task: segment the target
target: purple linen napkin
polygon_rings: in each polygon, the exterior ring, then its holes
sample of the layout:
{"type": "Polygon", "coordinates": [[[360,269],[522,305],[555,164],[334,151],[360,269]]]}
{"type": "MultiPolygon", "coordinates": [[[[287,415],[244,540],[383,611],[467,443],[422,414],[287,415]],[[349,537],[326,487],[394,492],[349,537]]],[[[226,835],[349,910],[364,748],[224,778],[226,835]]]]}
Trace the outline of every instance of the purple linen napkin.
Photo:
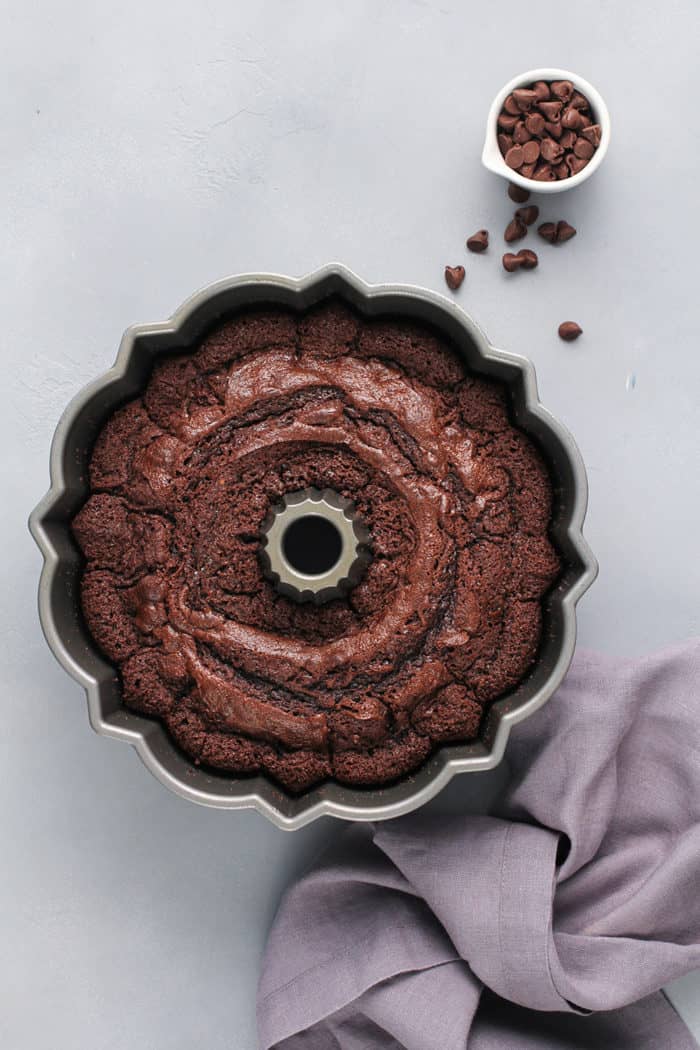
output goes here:
{"type": "Polygon", "coordinates": [[[258,1018],[262,1050],[596,1050],[696,1050],[698,1045],[659,988],[700,963],[700,641],[640,662],[620,664],[593,655],[578,655],[558,695],[512,733],[507,755],[512,776],[491,816],[416,815],[381,824],[352,827],[313,871],[288,891],[269,936],[259,989],[258,1018]]]}

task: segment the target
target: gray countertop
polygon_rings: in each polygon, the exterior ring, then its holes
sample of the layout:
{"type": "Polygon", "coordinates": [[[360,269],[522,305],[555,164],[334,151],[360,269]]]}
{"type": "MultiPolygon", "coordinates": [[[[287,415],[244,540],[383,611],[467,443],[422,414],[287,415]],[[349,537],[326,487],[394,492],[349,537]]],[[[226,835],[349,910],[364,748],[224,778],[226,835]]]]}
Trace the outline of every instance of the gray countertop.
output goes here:
{"type": "MultiPolygon", "coordinates": [[[[581,644],[631,656],[698,633],[700,577],[697,553],[700,358],[696,335],[697,270],[692,232],[697,233],[696,8],[690,0],[585,2],[560,18],[550,3],[363,2],[149,3],[37,3],[3,6],[0,175],[4,394],[2,413],[4,592],[0,638],[4,682],[1,915],[5,952],[0,952],[0,1046],[10,1049],[191,1050],[253,1050],[255,986],[262,944],[283,888],[340,826],[328,819],[290,836],[255,814],[207,811],[175,798],[148,775],[132,750],[92,734],[80,690],[56,665],[41,637],[34,605],[40,559],[26,532],[26,515],[46,488],[49,440],[64,404],[84,383],[110,365],[125,325],[165,317],[196,287],[231,272],[267,269],[298,276],[329,260],[341,260],[369,281],[408,282],[443,290],[443,264],[465,262],[469,274],[457,297],[497,345],[533,358],[543,402],[573,430],[587,464],[591,491],[587,533],[602,572],[580,607],[581,644]],[[518,71],[549,63],[578,71],[598,86],[612,111],[614,144],[599,173],[577,192],[550,199],[544,217],[567,217],[580,234],[560,251],[542,244],[540,269],[511,277],[500,270],[500,234],[510,211],[503,183],[479,167],[483,119],[496,89],[518,71]],[[493,248],[485,257],[465,256],[464,236],[483,226],[492,229],[493,248]],[[575,345],[559,342],[555,328],[564,318],[577,320],[586,332],[575,345]]],[[[499,773],[453,783],[435,805],[478,809],[499,773]]],[[[672,989],[675,1001],[700,1035],[700,975],[691,975],[672,989]]]]}

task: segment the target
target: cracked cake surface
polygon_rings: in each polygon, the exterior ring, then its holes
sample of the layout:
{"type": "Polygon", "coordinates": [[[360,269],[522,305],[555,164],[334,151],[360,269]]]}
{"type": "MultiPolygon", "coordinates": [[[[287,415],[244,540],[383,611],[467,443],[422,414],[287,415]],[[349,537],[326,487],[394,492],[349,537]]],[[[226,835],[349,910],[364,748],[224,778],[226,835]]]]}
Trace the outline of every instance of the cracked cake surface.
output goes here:
{"type": "Polygon", "coordinates": [[[71,525],[85,559],[81,590],[83,615],[98,646],[119,671],[125,705],[161,720],[174,740],[194,761],[225,774],[266,774],[294,793],[328,778],[356,786],[381,786],[417,769],[437,745],[476,738],[487,703],[515,688],[535,663],[542,629],[542,597],[558,576],[561,562],[548,537],[553,490],[541,454],[528,436],[510,421],[505,387],[470,373],[458,352],[430,328],[402,318],[368,320],[334,299],[302,314],[278,308],[247,310],[219,323],[192,352],[157,360],[144,392],[106,420],[89,459],[90,495],[71,525]],[[322,606],[299,604],[279,593],[263,573],[259,557],[260,531],[272,505],[287,493],[307,488],[330,489],[351,500],[370,534],[372,558],[360,582],[345,595],[322,606]]]}

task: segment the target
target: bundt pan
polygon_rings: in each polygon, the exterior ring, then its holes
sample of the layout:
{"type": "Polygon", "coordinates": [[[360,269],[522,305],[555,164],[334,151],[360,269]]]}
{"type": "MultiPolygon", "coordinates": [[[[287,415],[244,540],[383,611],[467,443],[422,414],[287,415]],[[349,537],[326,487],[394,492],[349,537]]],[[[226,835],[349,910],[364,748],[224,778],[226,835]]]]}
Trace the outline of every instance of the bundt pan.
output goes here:
{"type": "Polygon", "coordinates": [[[149,770],[170,789],[193,802],[221,808],[254,807],[283,829],[297,829],[324,813],[351,820],[380,820],[407,813],[433,798],[456,773],[488,770],[502,759],[511,727],[543,706],[562,681],[573,654],[576,633],[575,604],[596,577],[597,564],[581,534],[587,499],[586,473],[579,453],[568,432],[539,404],[533,367],[526,359],[494,349],[477,326],[456,304],[430,291],[408,286],[368,285],[340,265],[329,265],[299,280],[276,275],[240,275],[212,284],[193,296],[167,322],[131,327],[124,335],[114,367],[83,390],[67,408],[57,428],[51,451],[51,489],[30,516],[30,529],[45,558],[39,586],[39,612],[45,636],[58,661],[86,691],[91,725],[98,733],[132,744],[149,770]],[[296,797],[262,776],[251,778],[220,775],[196,766],[175,746],[159,723],[125,708],[116,671],[98,652],[84,624],[79,604],[79,581],[83,561],[70,531],[70,521],[87,497],[87,463],[96,435],[114,409],[140,392],[158,355],[193,347],[214,322],[248,305],[274,304],[302,311],[331,296],[343,298],[367,317],[396,316],[422,320],[434,326],[458,348],[472,372],[496,378],[508,386],[514,421],[537,442],[550,468],[554,491],[554,514],[550,533],[562,559],[563,572],[544,600],[543,636],[536,665],[518,687],[489,706],[478,741],[439,748],[418,771],[380,789],[353,789],[328,781],[296,797]]]}

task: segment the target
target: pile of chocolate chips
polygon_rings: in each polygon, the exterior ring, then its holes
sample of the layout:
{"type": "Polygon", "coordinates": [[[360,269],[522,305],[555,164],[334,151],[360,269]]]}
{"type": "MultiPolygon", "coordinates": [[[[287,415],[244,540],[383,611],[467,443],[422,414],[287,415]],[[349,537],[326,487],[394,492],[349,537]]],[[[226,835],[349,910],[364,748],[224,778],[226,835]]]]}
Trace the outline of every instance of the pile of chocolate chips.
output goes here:
{"type": "Polygon", "coordinates": [[[601,127],[595,122],[588,99],[568,80],[547,82],[541,79],[530,86],[516,89],[506,98],[498,118],[498,145],[507,165],[524,177],[536,181],[549,182],[567,178],[578,173],[589,163],[600,143],[601,127]]]}

